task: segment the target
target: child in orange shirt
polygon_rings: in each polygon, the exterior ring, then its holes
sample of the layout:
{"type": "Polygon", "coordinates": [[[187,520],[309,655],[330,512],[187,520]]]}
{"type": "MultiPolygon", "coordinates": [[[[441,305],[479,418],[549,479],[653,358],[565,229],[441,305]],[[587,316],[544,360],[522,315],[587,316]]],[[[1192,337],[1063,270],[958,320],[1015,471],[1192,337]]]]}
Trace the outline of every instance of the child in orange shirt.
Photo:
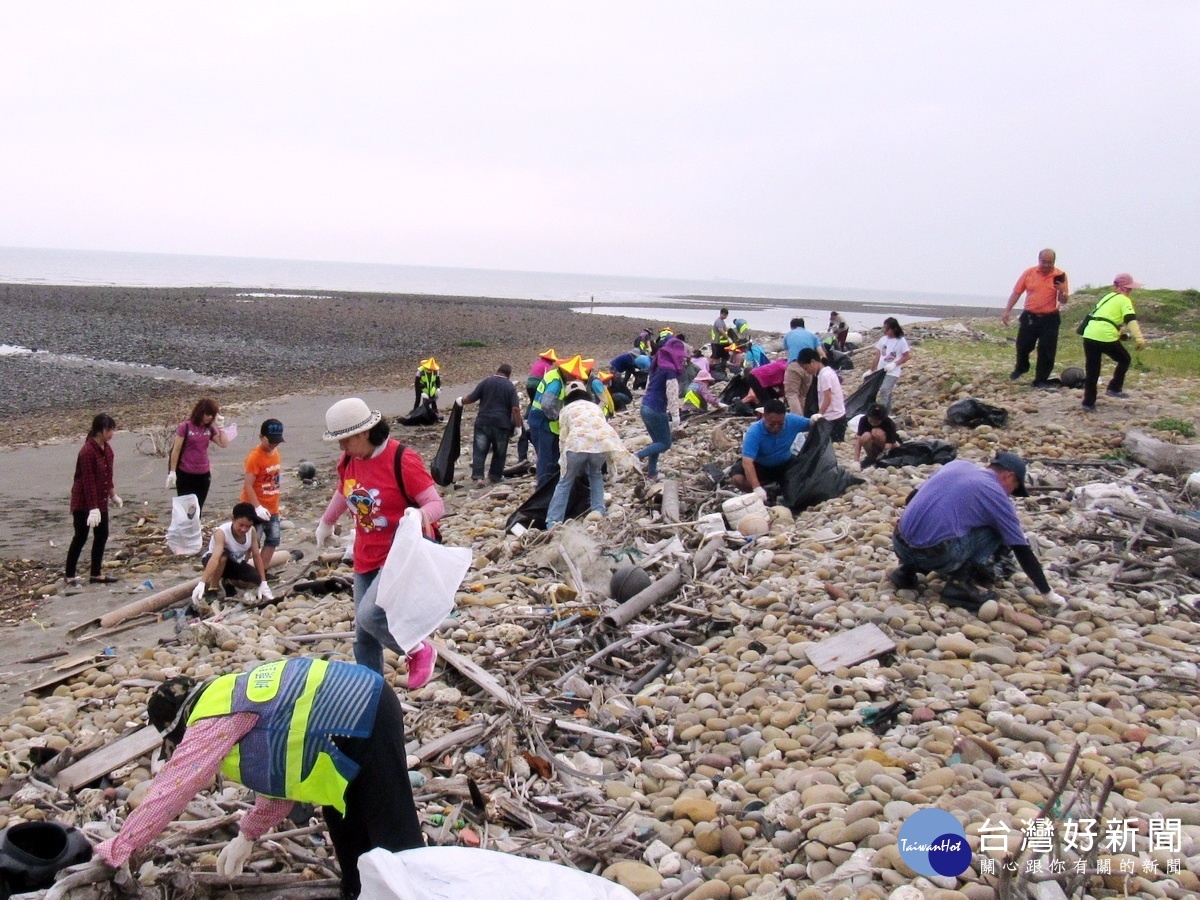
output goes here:
{"type": "Polygon", "coordinates": [[[264,420],[260,429],[260,442],[246,457],[244,468],[245,474],[241,500],[254,506],[257,515],[263,524],[257,525],[262,546],[261,552],[264,568],[268,567],[281,539],[279,504],[281,461],[278,445],[284,442],[283,432],[284,426],[277,418],[264,420]]]}

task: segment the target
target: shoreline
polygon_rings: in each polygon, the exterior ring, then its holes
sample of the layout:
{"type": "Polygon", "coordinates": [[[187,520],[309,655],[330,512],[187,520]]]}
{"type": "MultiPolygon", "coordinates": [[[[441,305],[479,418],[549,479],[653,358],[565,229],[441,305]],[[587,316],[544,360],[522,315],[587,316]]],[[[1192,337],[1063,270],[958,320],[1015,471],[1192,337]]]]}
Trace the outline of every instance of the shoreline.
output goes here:
{"type": "MultiPolygon", "coordinates": [[[[571,350],[604,361],[631,347],[633,336],[651,320],[575,310],[567,301],[409,294],[374,294],[326,291],[279,291],[250,287],[148,288],[0,284],[0,343],[39,352],[0,356],[0,414],[7,423],[0,450],[81,436],[97,411],[116,416],[119,428],[142,430],[182,418],[200,396],[211,396],[224,405],[258,402],[293,393],[364,389],[405,390],[421,358],[432,355],[446,362],[443,379],[473,384],[507,360],[519,376],[542,349],[555,344],[554,335],[570,334],[576,339],[571,350]]],[[[709,303],[715,309],[735,298],[667,298],[661,305],[664,325],[695,330],[696,324],[671,321],[670,311],[709,303]]],[[[902,315],[979,316],[980,309],[896,304],[887,308],[902,315]]],[[[847,312],[877,313],[876,304],[808,301],[847,312]]],[[[783,300],[736,298],[744,309],[778,307],[783,300]]]]}

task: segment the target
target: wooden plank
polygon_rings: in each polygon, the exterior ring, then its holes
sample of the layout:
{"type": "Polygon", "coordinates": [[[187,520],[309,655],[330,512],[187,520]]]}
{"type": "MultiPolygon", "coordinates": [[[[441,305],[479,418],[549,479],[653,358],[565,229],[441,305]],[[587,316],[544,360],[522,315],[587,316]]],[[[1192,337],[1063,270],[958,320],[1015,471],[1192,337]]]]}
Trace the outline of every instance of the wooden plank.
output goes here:
{"type": "Polygon", "coordinates": [[[868,623],[825,639],[807,648],[806,654],[810,662],[821,672],[830,672],[842,666],[848,667],[895,650],[896,644],[875,625],[868,623]]]}
{"type": "Polygon", "coordinates": [[[499,681],[472,660],[439,643],[437,647],[439,657],[449,664],[495,699],[512,709],[520,709],[525,705],[501,685],[499,681]]]}
{"type": "Polygon", "coordinates": [[[116,769],[151,752],[161,744],[163,736],[152,726],[144,726],[136,731],[122,737],[65,768],[52,779],[56,786],[68,792],[88,784],[116,769]]]}
{"type": "Polygon", "coordinates": [[[33,694],[69,681],[93,668],[102,668],[106,667],[115,661],[116,657],[106,657],[95,660],[76,664],[73,668],[62,671],[47,679],[26,689],[23,694],[33,694]]]}
{"type": "Polygon", "coordinates": [[[416,750],[414,754],[423,762],[436,758],[446,751],[462,744],[472,742],[483,735],[486,730],[487,726],[483,724],[476,724],[451,732],[423,745],[416,750]]]}

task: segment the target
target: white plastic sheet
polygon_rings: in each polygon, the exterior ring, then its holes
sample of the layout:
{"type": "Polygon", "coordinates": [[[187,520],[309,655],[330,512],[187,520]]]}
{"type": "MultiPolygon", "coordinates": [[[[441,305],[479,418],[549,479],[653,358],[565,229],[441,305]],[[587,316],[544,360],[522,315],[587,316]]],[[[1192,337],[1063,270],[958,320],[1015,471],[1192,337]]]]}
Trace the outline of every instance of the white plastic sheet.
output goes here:
{"type": "Polygon", "coordinates": [[[175,496],[172,500],[172,517],[165,536],[169,548],[175,555],[194,555],[200,552],[202,545],[202,531],[199,500],[195,494],[175,496]]]}
{"type": "Polygon", "coordinates": [[[488,850],[459,847],[423,847],[394,853],[376,848],[358,859],[362,883],[361,900],[563,900],[636,900],[636,895],[624,887],[601,877],[556,864],[488,850]]]}
{"type": "Polygon", "coordinates": [[[386,614],[389,630],[401,648],[408,651],[414,648],[440,624],[452,609],[456,592],[472,561],[471,551],[467,548],[447,547],[425,539],[422,535],[422,520],[418,509],[408,508],[401,520],[379,578],[376,603],[386,614]]]}

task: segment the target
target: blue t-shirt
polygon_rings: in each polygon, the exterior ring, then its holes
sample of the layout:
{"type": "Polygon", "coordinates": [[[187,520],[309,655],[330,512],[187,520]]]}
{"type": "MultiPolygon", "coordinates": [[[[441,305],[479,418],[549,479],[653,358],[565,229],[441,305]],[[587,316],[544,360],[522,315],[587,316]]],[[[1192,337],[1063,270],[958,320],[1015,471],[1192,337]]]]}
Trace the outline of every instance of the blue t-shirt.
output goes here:
{"type": "Polygon", "coordinates": [[[787,352],[787,362],[796,362],[801,350],[807,348],[817,351],[819,346],[819,340],[814,333],[804,328],[794,328],[783,336],[783,345],[787,352]]]}
{"type": "Polygon", "coordinates": [[[972,528],[983,526],[992,528],[999,532],[1004,543],[1010,546],[1027,546],[1028,542],[1022,529],[1013,502],[992,471],[965,460],[957,460],[947,464],[930,478],[917,492],[902,514],[898,527],[900,535],[910,546],[920,548],[930,547],[951,539],[963,538],[972,528]]]}
{"type": "Polygon", "coordinates": [[[788,413],[785,417],[784,425],[778,434],[770,434],[762,420],[755,422],[747,431],[743,440],[742,455],[760,465],[775,466],[787,462],[791,455],[791,446],[797,436],[809,429],[810,420],[805,417],[788,413]]]}

